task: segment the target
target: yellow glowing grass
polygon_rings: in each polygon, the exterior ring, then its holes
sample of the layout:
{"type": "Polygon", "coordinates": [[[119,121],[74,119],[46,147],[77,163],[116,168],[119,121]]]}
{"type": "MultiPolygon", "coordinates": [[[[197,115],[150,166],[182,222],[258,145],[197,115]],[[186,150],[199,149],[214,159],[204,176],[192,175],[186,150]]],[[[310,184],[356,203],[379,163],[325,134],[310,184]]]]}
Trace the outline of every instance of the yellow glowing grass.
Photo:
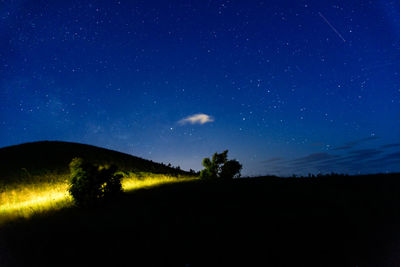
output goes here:
{"type": "Polygon", "coordinates": [[[160,185],[169,183],[173,183],[198,179],[197,177],[186,176],[178,177],[171,176],[167,175],[159,174],[137,173],[139,174],[132,174],[126,177],[122,181],[122,186],[124,191],[129,191],[144,188],[148,188],[160,185]]]}
{"type": "MultiPolygon", "coordinates": [[[[28,218],[35,214],[42,213],[51,210],[58,210],[73,205],[73,198],[68,194],[68,175],[54,176],[50,178],[43,178],[37,183],[30,182],[26,184],[0,185],[0,223],[19,218],[28,218]]],[[[175,177],[161,174],[141,173],[132,173],[123,178],[122,185],[124,191],[129,191],[143,188],[147,188],[168,183],[173,183],[198,179],[194,177],[175,177]]]]}
{"type": "Polygon", "coordinates": [[[4,191],[0,193],[0,223],[4,221],[23,217],[26,218],[31,217],[32,215],[50,210],[57,210],[72,204],[72,198],[67,194],[68,183],[64,181],[56,183],[50,183],[44,182],[36,184],[16,185],[7,187],[4,191]]]}

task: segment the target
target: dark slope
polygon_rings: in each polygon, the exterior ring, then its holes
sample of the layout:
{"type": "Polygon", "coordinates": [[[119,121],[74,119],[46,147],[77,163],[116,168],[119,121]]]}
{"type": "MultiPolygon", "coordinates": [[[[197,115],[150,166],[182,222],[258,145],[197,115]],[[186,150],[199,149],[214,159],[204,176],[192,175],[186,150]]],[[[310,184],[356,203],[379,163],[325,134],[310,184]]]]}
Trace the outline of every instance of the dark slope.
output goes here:
{"type": "Polygon", "coordinates": [[[75,157],[81,157],[94,163],[103,164],[114,164],[118,166],[120,170],[127,171],[143,171],[157,173],[175,173],[178,171],[164,165],[123,153],[90,145],[76,143],[55,141],[42,141],[6,147],[0,149],[0,180],[5,181],[20,179],[32,175],[40,175],[48,172],[61,174],[68,172],[68,163],[75,157]]]}
{"type": "Polygon", "coordinates": [[[400,258],[399,250],[400,242],[400,184],[399,175],[374,175],[369,176],[304,179],[274,179],[268,178],[240,179],[224,182],[198,181],[169,185],[128,193],[115,203],[95,210],[85,210],[71,209],[22,222],[11,224],[0,230],[0,252],[4,251],[3,266],[158,266],[233,266],[232,262],[238,266],[307,267],[392,267],[399,266],[400,258]]]}

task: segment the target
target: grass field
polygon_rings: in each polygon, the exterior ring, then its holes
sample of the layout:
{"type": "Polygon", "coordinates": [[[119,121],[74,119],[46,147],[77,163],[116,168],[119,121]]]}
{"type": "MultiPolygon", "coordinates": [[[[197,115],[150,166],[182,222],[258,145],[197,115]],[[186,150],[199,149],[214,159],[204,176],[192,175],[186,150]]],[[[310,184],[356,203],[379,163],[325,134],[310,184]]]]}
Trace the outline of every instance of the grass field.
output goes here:
{"type": "Polygon", "coordinates": [[[231,262],[244,266],[264,266],[385,267],[400,266],[400,174],[383,174],[360,176],[344,176],[334,175],[311,178],[291,178],[265,177],[237,179],[226,181],[202,180],[167,166],[127,155],[90,146],[61,142],[41,142],[0,149],[0,266],[11,267],[40,266],[204,266],[232,266],[231,262]],[[92,209],[74,207],[72,200],[67,191],[69,182],[68,163],[77,155],[99,164],[113,162],[125,173],[122,183],[124,194],[119,198],[92,209]]]}
{"type": "MultiPolygon", "coordinates": [[[[36,214],[44,213],[50,210],[59,210],[73,205],[73,200],[68,193],[69,175],[67,174],[62,175],[58,174],[48,174],[41,176],[34,176],[22,181],[5,184],[0,184],[0,224],[14,219],[23,218],[28,218],[36,214]]],[[[126,174],[122,181],[122,185],[125,192],[143,188],[149,188],[163,184],[194,180],[196,177],[180,175],[176,176],[161,174],[156,174],[144,172],[126,174]]]]}
{"type": "Polygon", "coordinates": [[[125,189],[138,189],[125,193],[116,201],[95,209],[63,208],[58,211],[51,210],[25,220],[18,220],[0,226],[0,266],[16,266],[213,266],[231,266],[232,261],[241,266],[368,267],[399,267],[400,257],[398,250],[400,243],[400,175],[382,175],[349,177],[291,178],[287,179],[268,177],[237,179],[230,181],[212,181],[194,180],[186,182],[168,182],[180,179],[159,176],[152,178],[146,174],[139,174],[124,181],[125,189]],[[143,189],[147,186],[155,185],[155,181],[170,183],[143,189]]]}

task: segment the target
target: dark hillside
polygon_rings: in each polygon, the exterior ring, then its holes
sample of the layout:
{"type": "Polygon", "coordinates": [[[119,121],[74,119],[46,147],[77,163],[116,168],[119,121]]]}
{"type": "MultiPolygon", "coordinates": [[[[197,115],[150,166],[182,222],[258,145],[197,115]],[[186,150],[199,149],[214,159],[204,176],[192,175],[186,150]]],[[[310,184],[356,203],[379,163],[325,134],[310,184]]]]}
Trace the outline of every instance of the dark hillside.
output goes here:
{"type": "Polygon", "coordinates": [[[173,169],[161,164],[123,153],[89,145],[76,143],[53,141],[42,141],[6,147],[0,149],[0,180],[4,181],[17,179],[32,175],[39,175],[50,172],[59,174],[68,173],[68,163],[75,157],[81,157],[94,163],[103,164],[114,164],[118,166],[120,170],[129,171],[141,171],[157,173],[177,173],[177,170],[173,169]]]}
{"type": "Polygon", "coordinates": [[[3,253],[3,266],[204,266],[232,266],[232,262],[239,266],[254,266],[383,267],[400,266],[400,175],[373,175],[368,176],[294,179],[285,179],[265,177],[235,180],[226,182],[198,181],[169,185],[129,193],[117,202],[96,210],[83,210],[71,209],[22,222],[4,226],[0,231],[0,249],[3,253]]]}

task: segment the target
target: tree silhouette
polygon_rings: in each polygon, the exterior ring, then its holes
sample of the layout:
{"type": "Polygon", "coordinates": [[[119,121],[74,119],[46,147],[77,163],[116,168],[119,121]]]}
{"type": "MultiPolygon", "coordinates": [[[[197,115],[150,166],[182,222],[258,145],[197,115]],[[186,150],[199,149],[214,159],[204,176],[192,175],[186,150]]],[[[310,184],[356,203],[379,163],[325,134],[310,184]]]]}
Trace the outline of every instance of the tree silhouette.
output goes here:
{"type": "Polygon", "coordinates": [[[117,169],[114,165],[108,166],[99,166],[85,162],[80,158],[74,158],[69,165],[71,174],[71,179],[70,186],[68,190],[75,202],[79,206],[86,206],[86,207],[95,205],[104,200],[114,197],[122,192],[121,179],[123,175],[116,173],[117,169]]]}
{"type": "Polygon", "coordinates": [[[211,159],[207,158],[203,158],[202,164],[205,168],[200,173],[200,179],[231,179],[235,177],[240,177],[240,170],[242,169],[242,165],[236,160],[228,160],[227,158],[228,150],[223,151],[225,152],[219,153],[214,153],[211,159]]]}

